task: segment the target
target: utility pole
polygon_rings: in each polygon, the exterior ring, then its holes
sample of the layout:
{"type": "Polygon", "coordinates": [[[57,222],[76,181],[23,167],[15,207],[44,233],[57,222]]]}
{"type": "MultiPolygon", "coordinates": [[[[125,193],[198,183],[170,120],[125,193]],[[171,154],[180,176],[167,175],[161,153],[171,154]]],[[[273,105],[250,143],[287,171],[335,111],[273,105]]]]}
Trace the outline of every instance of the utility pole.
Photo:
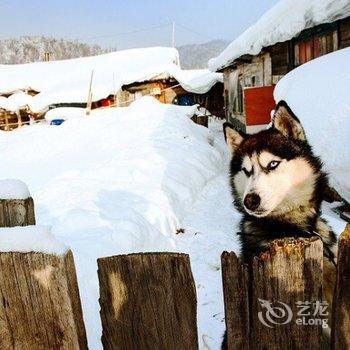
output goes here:
{"type": "Polygon", "coordinates": [[[175,21],[173,21],[172,24],[172,47],[175,47],[175,21]]]}
{"type": "Polygon", "coordinates": [[[92,86],[93,80],[94,70],[92,70],[91,75],[89,87],[88,96],[87,104],[86,109],[86,116],[89,116],[91,112],[92,106],[92,86]]]}

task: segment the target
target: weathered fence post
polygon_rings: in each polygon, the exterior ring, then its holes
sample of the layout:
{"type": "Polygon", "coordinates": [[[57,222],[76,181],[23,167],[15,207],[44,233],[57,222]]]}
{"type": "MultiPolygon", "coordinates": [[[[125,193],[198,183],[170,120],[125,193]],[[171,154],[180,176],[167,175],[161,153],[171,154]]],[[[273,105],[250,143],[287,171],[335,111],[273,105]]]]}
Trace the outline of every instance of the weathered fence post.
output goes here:
{"type": "Polygon", "coordinates": [[[11,227],[20,226],[35,225],[34,204],[34,200],[30,197],[26,199],[0,199],[0,227],[11,227]]]}
{"type": "Polygon", "coordinates": [[[322,289],[323,257],[322,244],[320,239],[292,239],[278,240],[273,242],[266,253],[254,259],[252,265],[248,268],[240,263],[234,254],[224,252],[222,256],[223,281],[227,332],[229,349],[319,349],[321,345],[322,324],[310,325],[302,325],[297,323],[298,306],[306,306],[306,309],[311,308],[315,302],[322,302],[322,289]]]}
{"type": "Polygon", "coordinates": [[[249,349],[249,345],[247,341],[249,338],[249,304],[248,285],[249,277],[248,266],[241,263],[234,253],[223,252],[221,259],[222,263],[222,274],[224,291],[225,311],[226,319],[225,317],[226,327],[229,331],[227,333],[227,349],[234,350],[245,350],[249,349]]]}
{"type": "Polygon", "coordinates": [[[0,227],[9,227],[22,226],[35,225],[34,202],[30,195],[26,184],[19,180],[13,179],[6,179],[4,180],[0,180],[0,227]]]}
{"type": "Polygon", "coordinates": [[[196,290],[190,266],[189,256],[185,254],[169,253],[146,253],[115,256],[98,259],[98,273],[100,285],[100,295],[101,317],[103,329],[102,340],[104,349],[190,349],[198,349],[196,314],[196,290]]]}
{"type": "Polygon", "coordinates": [[[72,253],[69,251],[62,255],[38,253],[0,252],[0,349],[5,350],[16,349],[20,350],[37,349],[87,349],[87,343],[73,257],[72,253]]]}
{"type": "Polygon", "coordinates": [[[336,286],[333,301],[333,306],[332,335],[332,349],[339,350],[345,350],[350,349],[350,224],[347,224],[345,231],[341,234],[338,245],[337,276],[336,286]]]}

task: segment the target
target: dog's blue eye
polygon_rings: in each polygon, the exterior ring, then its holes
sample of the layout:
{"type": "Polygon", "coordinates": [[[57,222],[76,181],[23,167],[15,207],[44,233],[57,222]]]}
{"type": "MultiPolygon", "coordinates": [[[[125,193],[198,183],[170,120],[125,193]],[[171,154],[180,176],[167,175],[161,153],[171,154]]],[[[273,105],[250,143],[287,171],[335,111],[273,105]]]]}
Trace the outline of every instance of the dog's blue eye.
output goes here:
{"type": "Polygon", "coordinates": [[[272,161],[268,164],[267,169],[269,170],[273,170],[277,168],[280,163],[280,161],[272,161]]]}

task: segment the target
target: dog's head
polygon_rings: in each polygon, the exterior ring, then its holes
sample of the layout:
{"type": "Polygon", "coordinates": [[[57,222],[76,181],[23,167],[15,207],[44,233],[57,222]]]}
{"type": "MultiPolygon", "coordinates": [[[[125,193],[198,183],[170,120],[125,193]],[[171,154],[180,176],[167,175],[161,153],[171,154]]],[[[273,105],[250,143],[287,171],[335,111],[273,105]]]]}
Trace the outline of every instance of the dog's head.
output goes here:
{"type": "Polygon", "coordinates": [[[252,135],[247,135],[237,130],[229,123],[224,123],[224,132],[226,141],[232,153],[232,157],[230,173],[230,179],[236,206],[241,211],[255,217],[278,217],[295,210],[305,210],[306,207],[318,211],[322,195],[320,195],[327,180],[325,175],[321,170],[322,165],[319,159],[313,155],[311,148],[306,139],[306,135],[300,122],[285,102],[281,101],[276,107],[271,128],[252,135]]]}

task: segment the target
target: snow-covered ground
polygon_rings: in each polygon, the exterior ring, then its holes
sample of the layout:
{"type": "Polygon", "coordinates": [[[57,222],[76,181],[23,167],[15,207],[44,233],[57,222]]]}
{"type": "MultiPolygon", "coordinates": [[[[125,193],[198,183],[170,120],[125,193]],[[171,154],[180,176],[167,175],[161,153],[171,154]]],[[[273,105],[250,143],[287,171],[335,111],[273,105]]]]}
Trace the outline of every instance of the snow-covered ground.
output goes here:
{"type": "MultiPolygon", "coordinates": [[[[99,294],[96,259],[100,257],[131,252],[160,251],[175,251],[189,253],[197,290],[199,339],[200,349],[219,349],[224,329],[224,313],[220,264],[220,256],[223,250],[233,250],[237,252],[239,248],[236,234],[239,215],[233,208],[228,181],[229,154],[223,139],[221,121],[211,120],[209,130],[193,123],[189,118],[194,111],[194,107],[182,107],[162,104],[151,98],[147,97],[134,102],[130,107],[93,111],[91,116],[68,120],[60,126],[52,126],[43,124],[20,128],[10,133],[0,132],[0,151],[2,162],[0,178],[18,178],[26,182],[35,201],[37,223],[43,225],[51,225],[54,236],[73,250],[76,264],[85,321],[90,349],[102,349],[100,341],[101,332],[98,298],[99,294]],[[180,228],[186,232],[176,234],[180,228]]],[[[326,206],[326,215],[337,232],[341,231],[343,224],[326,206]]]]}
{"type": "Polygon", "coordinates": [[[189,119],[196,108],[161,104],[152,98],[147,97],[133,103],[130,107],[94,111],[90,117],[71,119],[59,126],[43,124],[20,128],[10,133],[0,132],[0,152],[2,160],[0,178],[18,178],[26,183],[35,201],[37,223],[43,225],[52,225],[52,232],[61,241],[72,248],[76,263],[85,320],[90,348],[101,349],[100,341],[101,329],[99,317],[98,288],[96,258],[130,252],[161,251],[189,252],[198,291],[199,319],[199,335],[212,348],[217,348],[223,331],[223,316],[219,263],[222,250],[234,248],[233,227],[236,221],[231,209],[231,200],[225,179],[227,154],[221,135],[219,141],[205,128],[195,124],[189,119]],[[176,234],[177,229],[185,228],[185,233],[176,234]]]}
{"type": "Polygon", "coordinates": [[[344,198],[350,202],[350,153],[349,149],[350,121],[350,71],[349,67],[350,57],[350,48],[346,48],[318,58],[307,63],[293,70],[280,80],[276,86],[274,93],[275,101],[286,100],[294,112],[301,121],[310,143],[313,147],[316,154],[321,156],[326,170],[330,175],[330,183],[344,198]]]}

